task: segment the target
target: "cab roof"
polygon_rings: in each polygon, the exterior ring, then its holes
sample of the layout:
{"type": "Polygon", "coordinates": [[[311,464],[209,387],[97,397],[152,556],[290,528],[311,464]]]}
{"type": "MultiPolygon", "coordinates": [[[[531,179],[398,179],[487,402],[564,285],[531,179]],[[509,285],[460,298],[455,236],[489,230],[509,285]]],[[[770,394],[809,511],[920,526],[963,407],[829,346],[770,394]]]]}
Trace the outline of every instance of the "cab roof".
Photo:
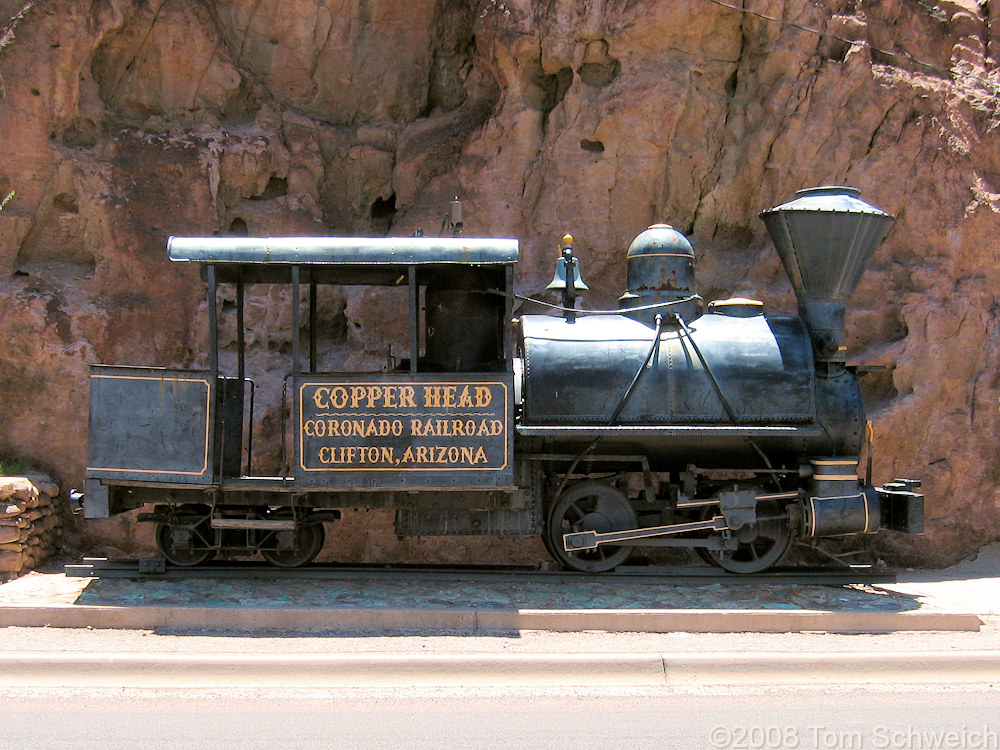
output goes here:
{"type": "Polygon", "coordinates": [[[403,237],[395,238],[316,237],[173,237],[168,239],[168,256],[171,261],[196,263],[215,266],[219,282],[288,283],[291,279],[290,267],[301,266],[313,280],[331,283],[366,284],[399,284],[399,274],[412,266],[425,267],[430,271],[442,266],[504,267],[517,263],[520,245],[516,239],[403,237]]]}
{"type": "Polygon", "coordinates": [[[252,238],[246,237],[173,237],[167,242],[169,259],[180,262],[363,265],[377,265],[472,264],[477,265],[512,264],[518,261],[518,241],[514,239],[405,237],[401,238],[289,237],[252,238]]]}

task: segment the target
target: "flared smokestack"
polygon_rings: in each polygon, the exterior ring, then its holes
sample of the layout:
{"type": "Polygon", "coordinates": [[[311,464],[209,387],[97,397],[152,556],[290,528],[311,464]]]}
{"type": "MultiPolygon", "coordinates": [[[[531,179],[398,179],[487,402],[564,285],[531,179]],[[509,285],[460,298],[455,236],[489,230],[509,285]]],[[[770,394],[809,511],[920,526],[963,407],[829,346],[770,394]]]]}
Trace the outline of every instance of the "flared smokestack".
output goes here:
{"type": "Polygon", "coordinates": [[[852,187],[827,186],[798,191],[796,200],[760,213],[798,298],[800,313],[810,331],[817,361],[844,362],[846,348],[845,315],[846,305],[857,286],[868,262],[884,236],[893,217],[858,198],[860,191],[852,187]]]}

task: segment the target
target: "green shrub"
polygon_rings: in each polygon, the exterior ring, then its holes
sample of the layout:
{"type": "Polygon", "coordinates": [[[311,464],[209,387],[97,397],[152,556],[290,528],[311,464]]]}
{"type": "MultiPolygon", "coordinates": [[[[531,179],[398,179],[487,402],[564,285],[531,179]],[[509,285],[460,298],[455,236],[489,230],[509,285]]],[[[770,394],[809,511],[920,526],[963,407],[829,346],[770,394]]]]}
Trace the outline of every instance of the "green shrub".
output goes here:
{"type": "Polygon", "coordinates": [[[28,466],[26,459],[20,456],[0,456],[0,476],[10,476],[23,474],[28,466]]]}

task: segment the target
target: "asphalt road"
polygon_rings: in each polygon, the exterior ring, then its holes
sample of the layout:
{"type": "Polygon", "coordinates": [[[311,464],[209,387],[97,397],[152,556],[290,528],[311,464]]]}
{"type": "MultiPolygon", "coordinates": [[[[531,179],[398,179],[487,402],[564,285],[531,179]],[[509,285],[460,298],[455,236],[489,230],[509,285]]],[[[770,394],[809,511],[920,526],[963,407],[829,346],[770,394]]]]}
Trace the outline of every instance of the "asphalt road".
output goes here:
{"type": "Polygon", "coordinates": [[[1000,695],[995,688],[908,687],[840,688],[835,685],[773,689],[703,689],[698,692],[559,690],[472,690],[468,689],[383,691],[32,691],[2,695],[0,718],[6,750],[36,750],[77,748],[173,750],[213,748],[234,750],[320,748],[580,748],[630,748],[824,750],[959,748],[970,750],[997,747],[1000,742],[1000,695]]]}
{"type": "Polygon", "coordinates": [[[978,651],[1000,649],[1000,616],[986,616],[979,632],[906,631],[881,634],[781,633],[635,633],[522,631],[495,633],[448,633],[414,635],[401,632],[295,633],[177,630],[131,630],[18,627],[0,628],[0,635],[6,651],[58,653],[242,653],[258,654],[365,653],[581,653],[645,652],[736,653],[784,651],[805,653],[856,652],[978,651]]]}
{"type": "Polygon", "coordinates": [[[95,748],[291,750],[298,748],[655,748],[742,750],[923,750],[927,749],[1000,750],[1000,681],[993,677],[1000,662],[997,618],[988,618],[980,633],[897,633],[881,635],[780,634],[502,633],[487,635],[327,634],[262,634],[0,628],[0,749],[95,748]],[[614,672],[616,653],[633,672],[614,672]],[[995,666],[985,673],[977,665],[988,662],[995,666]],[[877,659],[887,671],[869,669],[877,659]],[[520,675],[510,665],[528,665],[520,675]],[[409,671],[392,673],[402,663],[409,671]],[[796,668],[811,659],[810,669],[796,668]]]}

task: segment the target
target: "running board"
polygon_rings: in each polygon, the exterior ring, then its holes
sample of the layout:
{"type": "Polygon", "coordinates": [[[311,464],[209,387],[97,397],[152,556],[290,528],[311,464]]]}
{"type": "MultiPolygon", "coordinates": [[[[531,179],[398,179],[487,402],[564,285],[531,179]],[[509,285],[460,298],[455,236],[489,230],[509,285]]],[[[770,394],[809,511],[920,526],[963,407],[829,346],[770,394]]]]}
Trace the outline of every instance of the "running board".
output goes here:
{"type": "Polygon", "coordinates": [[[565,534],[563,538],[565,552],[572,552],[595,549],[602,544],[627,542],[654,537],[684,533],[693,531],[708,530],[720,531],[729,529],[724,516],[716,516],[709,520],[663,526],[608,532],[584,531],[565,534]]]}
{"type": "Polygon", "coordinates": [[[259,530],[282,531],[294,531],[296,527],[296,521],[292,520],[243,519],[225,518],[213,518],[211,521],[211,528],[218,529],[259,530]]]}

